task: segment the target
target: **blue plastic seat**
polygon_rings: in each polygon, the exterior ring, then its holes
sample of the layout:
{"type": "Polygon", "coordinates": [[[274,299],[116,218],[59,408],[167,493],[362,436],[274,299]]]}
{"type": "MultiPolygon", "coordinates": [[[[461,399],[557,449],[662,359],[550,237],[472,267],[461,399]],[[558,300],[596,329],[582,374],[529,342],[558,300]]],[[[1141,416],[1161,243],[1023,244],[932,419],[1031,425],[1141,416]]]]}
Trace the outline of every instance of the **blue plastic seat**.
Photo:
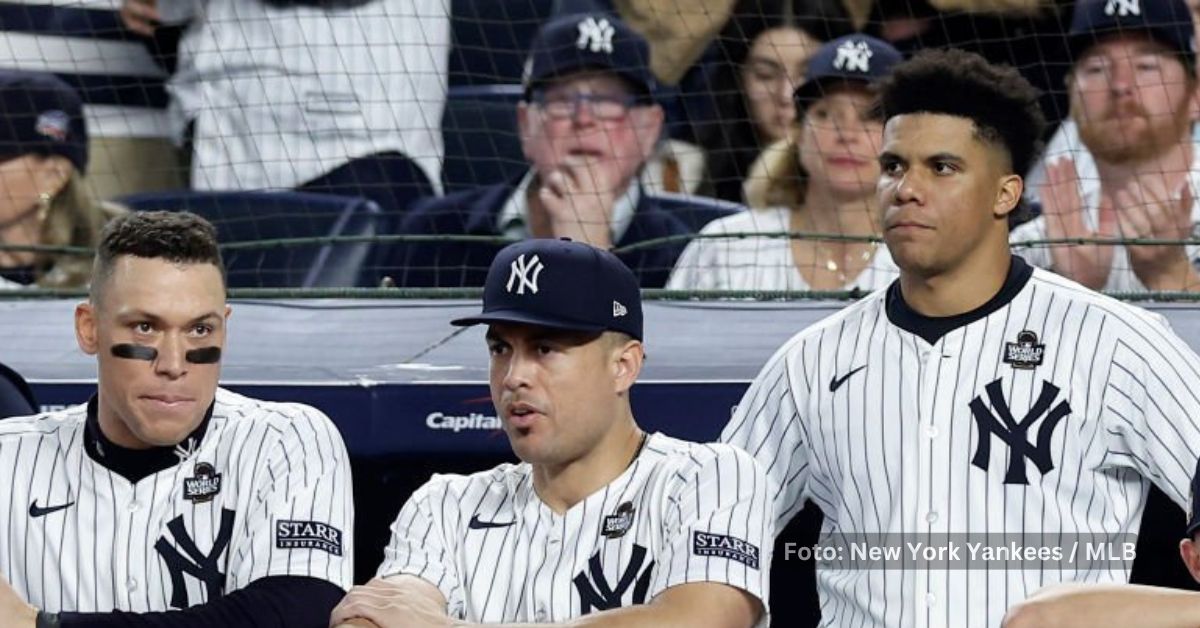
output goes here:
{"type": "Polygon", "coordinates": [[[327,243],[249,248],[238,248],[242,244],[272,239],[332,236],[372,236],[381,232],[379,221],[382,213],[376,203],[364,198],[286,191],[210,192],[178,191],[134,195],[121,200],[133,210],[193,211],[216,224],[231,287],[345,287],[357,285],[362,269],[372,250],[371,242],[327,243]]]}

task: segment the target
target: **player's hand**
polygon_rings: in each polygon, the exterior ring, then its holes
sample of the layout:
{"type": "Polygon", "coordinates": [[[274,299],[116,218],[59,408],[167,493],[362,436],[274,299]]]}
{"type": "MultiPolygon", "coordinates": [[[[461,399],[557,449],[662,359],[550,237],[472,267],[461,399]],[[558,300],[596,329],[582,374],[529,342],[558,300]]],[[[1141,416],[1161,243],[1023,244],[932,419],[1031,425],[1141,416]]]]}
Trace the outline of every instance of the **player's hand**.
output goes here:
{"type": "Polygon", "coordinates": [[[4,628],[35,628],[38,610],[21,598],[6,580],[0,577],[0,625],[4,628]]]}
{"type": "MultiPolygon", "coordinates": [[[[1191,237],[1193,228],[1191,215],[1193,200],[1189,185],[1183,185],[1179,193],[1171,194],[1161,182],[1155,181],[1135,182],[1112,192],[1120,235],[1124,238],[1182,240],[1191,237]]],[[[1127,246],[1131,267],[1141,282],[1152,290],[1200,290],[1200,277],[1188,258],[1186,247],[1180,244],[1127,246]]]]}
{"type": "Polygon", "coordinates": [[[120,11],[120,16],[125,26],[132,32],[148,37],[152,37],[161,18],[157,8],[157,0],[123,0],[120,11]]]}
{"type": "Polygon", "coordinates": [[[454,628],[461,625],[448,616],[444,606],[421,592],[389,583],[376,578],[362,586],[354,587],[332,612],[330,627],[348,626],[377,628],[454,628]]]}
{"type": "Polygon", "coordinates": [[[566,237],[606,249],[612,247],[611,220],[617,192],[611,170],[598,163],[594,159],[571,155],[565,158],[562,166],[542,179],[538,194],[549,215],[554,237],[566,237]]]}
{"type": "MultiPolygon", "coordinates": [[[[1047,237],[1051,239],[1111,237],[1116,233],[1113,208],[1102,200],[1099,228],[1093,231],[1086,222],[1084,205],[1079,192],[1079,181],[1074,162],[1071,158],[1061,158],[1046,165],[1046,182],[1042,185],[1039,195],[1042,203],[1047,237]]],[[[1088,244],[1052,245],[1050,251],[1054,271],[1093,289],[1101,289],[1107,282],[1112,265],[1113,247],[1108,245],[1088,244]]]]}

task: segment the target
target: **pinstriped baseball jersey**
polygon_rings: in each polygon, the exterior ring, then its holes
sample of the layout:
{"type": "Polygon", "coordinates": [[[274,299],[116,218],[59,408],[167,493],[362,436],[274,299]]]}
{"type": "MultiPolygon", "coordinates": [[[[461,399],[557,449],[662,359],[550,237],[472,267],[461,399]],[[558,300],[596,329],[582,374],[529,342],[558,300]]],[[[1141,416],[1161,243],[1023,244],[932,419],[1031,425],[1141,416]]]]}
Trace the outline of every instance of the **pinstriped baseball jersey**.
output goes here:
{"type": "Polygon", "coordinates": [[[0,473],[12,480],[0,497],[0,514],[8,528],[0,533],[0,572],[28,602],[47,611],[107,612],[115,609],[136,612],[162,611],[201,604],[267,576],[306,576],[326,580],[346,589],[351,584],[353,544],[350,539],[353,511],[349,464],[343,442],[331,422],[316,409],[298,404],[267,403],[219,390],[209,419],[176,449],[179,463],[132,483],[98,462],[85,444],[89,431],[89,406],[0,422],[0,473]]]}
{"type": "Polygon", "coordinates": [[[393,525],[393,535],[378,573],[380,577],[411,573],[437,586],[446,598],[451,616],[478,622],[563,621],[597,611],[644,603],[671,586],[700,582],[726,583],[767,602],[773,533],[763,471],[747,453],[722,444],[697,445],[653,433],[634,462],[620,476],[559,516],[536,497],[529,464],[507,465],[468,476],[436,475],[409,499],[393,525]]]}
{"type": "MultiPolygon", "coordinates": [[[[1151,480],[1183,506],[1200,445],[1200,359],[1157,317],[1015,260],[1004,289],[987,306],[953,323],[931,343],[920,331],[938,319],[921,319],[899,299],[898,283],[797,334],[770,359],[739,405],[721,440],[744,447],[762,463],[771,479],[777,526],[784,524],[809,498],[825,513],[824,539],[880,532],[900,534],[917,541],[952,534],[1024,534],[1032,545],[1060,535],[1095,534],[1112,540],[1137,531],[1151,480]]],[[[1060,581],[1108,582],[1128,580],[1128,562],[1049,569],[1035,560],[995,570],[966,570],[928,565],[902,569],[856,569],[850,562],[817,568],[824,626],[996,627],[1009,607],[1045,585],[1060,581]]]]}

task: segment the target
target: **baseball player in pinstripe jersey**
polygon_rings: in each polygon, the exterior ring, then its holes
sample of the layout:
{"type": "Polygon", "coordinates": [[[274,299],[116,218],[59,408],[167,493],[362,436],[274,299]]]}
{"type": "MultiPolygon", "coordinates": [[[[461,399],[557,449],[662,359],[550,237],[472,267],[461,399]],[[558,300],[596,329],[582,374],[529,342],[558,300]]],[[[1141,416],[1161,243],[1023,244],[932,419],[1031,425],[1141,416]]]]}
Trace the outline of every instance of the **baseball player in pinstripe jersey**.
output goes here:
{"type": "MultiPolygon", "coordinates": [[[[1021,203],[1024,173],[1035,158],[1043,124],[1033,88],[1012,69],[991,66],[978,56],[958,51],[928,52],[898,66],[881,85],[880,108],[886,122],[878,190],[885,241],[902,274],[897,282],[796,335],[773,356],[745,394],[721,439],[745,448],[763,463],[771,480],[778,527],[811,499],[825,514],[823,539],[870,538],[877,533],[896,534],[915,542],[948,543],[952,535],[1006,535],[1036,546],[1085,533],[1116,542],[1137,530],[1151,480],[1183,505],[1191,471],[1200,453],[1200,360],[1160,317],[1090,291],[1064,278],[1031,267],[1008,250],[1009,219],[1021,203]]],[[[961,570],[953,565],[892,563],[888,569],[857,568],[852,560],[817,566],[823,626],[996,627],[1012,604],[1057,581],[1116,582],[1128,580],[1128,562],[1070,562],[1051,568],[1036,559],[991,569],[961,570]]]]}
{"type": "Polygon", "coordinates": [[[0,422],[0,471],[6,479],[0,502],[0,624],[6,628],[81,627],[324,627],[330,611],[351,583],[353,546],[349,538],[353,516],[348,458],[338,432],[322,413],[306,405],[259,402],[216,387],[230,309],[226,304],[223,270],[212,224],[190,213],[147,212],[124,215],[106,226],[95,261],[90,299],[76,309],[76,333],[81,349],[98,357],[98,392],[87,404],[60,411],[0,422]]]}
{"type": "Polygon", "coordinates": [[[512,245],[498,253],[487,275],[482,314],[453,322],[458,325],[487,324],[492,398],[515,453],[523,462],[468,476],[437,475],[414,493],[400,512],[376,580],[352,591],[333,613],[332,625],[396,627],[551,624],[567,626],[684,626],[746,628],[765,621],[772,537],[765,474],[748,454],[727,445],[690,443],[640,430],[632,414],[628,395],[643,363],[641,302],[636,277],[610,252],[572,241],[535,239],[512,245]]]}

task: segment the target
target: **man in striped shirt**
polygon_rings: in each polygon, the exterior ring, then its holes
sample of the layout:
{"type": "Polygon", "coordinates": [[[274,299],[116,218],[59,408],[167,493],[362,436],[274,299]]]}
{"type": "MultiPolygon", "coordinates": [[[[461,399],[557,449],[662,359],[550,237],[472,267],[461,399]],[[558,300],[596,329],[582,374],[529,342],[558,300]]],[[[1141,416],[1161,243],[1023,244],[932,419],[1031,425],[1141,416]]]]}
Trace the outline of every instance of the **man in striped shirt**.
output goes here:
{"type": "Polygon", "coordinates": [[[223,271],[212,225],[190,213],[147,212],[124,215],[107,226],[95,260],[90,300],[76,308],[76,334],[81,349],[98,357],[98,392],[88,403],[61,411],[0,421],[0,472],[7,478],[0,504],[0,623],[6,628],[159,628],[324,628],[329,613],[351,583],[353,509],[348,458],[339,433],[322,413],[305,405],[257,401],[217,388],[229,314],[223,271]]]}
{"type": "Polygon", "coordinates": [[[721,439],[746,449],[768,468],[778,527],[810,500],[824,513],[823,540],[851,549],[878,543],[904,551],[886,560],[845,558],[816,566],[824,626],[994,628],[1012,605],[1046,585],[1062,581],[1119,582],[1128,580],[1130,561],[1069,553],[1080,541],[1124,547],[1138,528],[1151,480],[1182,506],[1200,444],[1200,359],[1160,318],[1028,265],[1008,248],[1009,219],[1021,203],[1024,173],[1035,158],[1043,125],[1034,89],[1011,68],[999,68],[965,51],[928,51],[898,66],[881,85],[880,105],[885,125],[878,192],[886,245],[901,271],[899,281],[796,335],[773,356],[751,385],[721,439]]]}
{"type": "Polygon", "coordinates": [[[644,362],[642,311],[636,276],[611,253],[582,243],[535,238],[506,247],[496,256],[487,276],[482,314],[454,321],[456,325],[487,324],[491,395],[515,454],[523,461],[468,476],[436,475],[402,507],[376,580],[351,592],[333,614],[332,624],[389,628],[533,622],[558,625],[743,628],[765,624],[772,536],[764,473],[748,454],[727,445],[690,443],[640,430],[633,416],[628,396],[644,362]]]}

